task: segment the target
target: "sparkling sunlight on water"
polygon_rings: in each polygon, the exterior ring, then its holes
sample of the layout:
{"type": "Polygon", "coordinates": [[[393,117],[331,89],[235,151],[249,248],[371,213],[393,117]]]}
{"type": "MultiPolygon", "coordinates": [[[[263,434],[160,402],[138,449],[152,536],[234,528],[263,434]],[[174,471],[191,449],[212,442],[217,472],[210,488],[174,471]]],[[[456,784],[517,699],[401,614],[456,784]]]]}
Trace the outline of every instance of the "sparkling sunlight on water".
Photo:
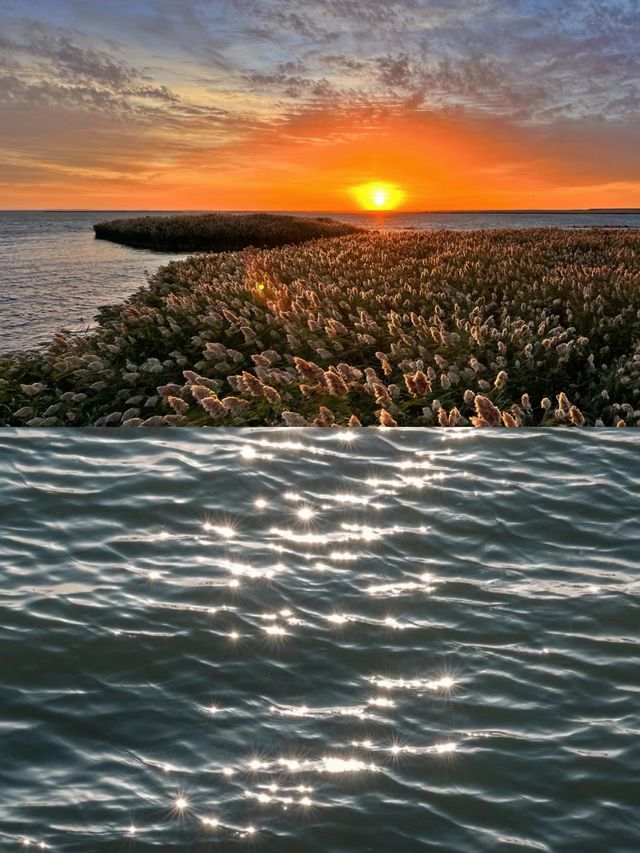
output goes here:
{"type": "Polygon", "coordinates": [[[634,439],[615,432],[508,436],[367,430],[346,441],[343,431],[219,431],[174,434],[149,431],[136,440],[98,432],[4,434],[0,440],[3,528],[0,648],[3,662],[0,845],[57,851],[246,849],[274,851],[354,850],[366,822],[375,830],[379,850],[494,850],[503,845],[548,850],[592,850],[602,825],[631,845],[638,742],[638,520],[640,471],[634,439]]]}

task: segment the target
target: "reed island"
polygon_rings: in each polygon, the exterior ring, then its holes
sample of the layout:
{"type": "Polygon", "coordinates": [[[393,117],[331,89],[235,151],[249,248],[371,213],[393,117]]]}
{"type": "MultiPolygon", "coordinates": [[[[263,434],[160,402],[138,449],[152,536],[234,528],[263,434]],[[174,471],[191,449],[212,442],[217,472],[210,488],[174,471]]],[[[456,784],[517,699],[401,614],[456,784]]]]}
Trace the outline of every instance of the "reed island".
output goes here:
{"type": "Polygon", "coordinates": [[[325,217],[306,217],[259,213],[239,214],[212,213],[187,215],[134,217],[97,223],[93,226],[96,237],[138,248],[151,249],[157,251],[184,252],[235,251],[249,247],[268,248],[299,244],[314,239],[333,237],[356,233],[362,229],[325,217]]]}

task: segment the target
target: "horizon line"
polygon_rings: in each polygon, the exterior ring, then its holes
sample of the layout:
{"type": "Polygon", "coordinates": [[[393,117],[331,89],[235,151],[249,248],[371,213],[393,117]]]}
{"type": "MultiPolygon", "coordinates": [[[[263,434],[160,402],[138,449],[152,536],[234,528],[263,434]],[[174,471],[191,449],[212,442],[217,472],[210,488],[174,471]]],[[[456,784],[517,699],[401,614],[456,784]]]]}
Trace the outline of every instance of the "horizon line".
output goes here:
{"type": "Polygon", "coordinates": [[[306,214],[363,215],[382,216],[390,214],[403,215],[464,214],[494,214],[498,215],[519,214],[557,214],[578,213],[587,214],[610,213],[640,213],[640,207],[557,208],[464,208],[442,209],[346,210],[280,209],[184,208],[133,208],[115,207],[101,208],[69,207],[45,207],[41,208],[0,208],[0,213],[39,212],[75,212],[100,213],[104,212],[143,213],[151,212],[220,213],[237,213],[306,214]]]}

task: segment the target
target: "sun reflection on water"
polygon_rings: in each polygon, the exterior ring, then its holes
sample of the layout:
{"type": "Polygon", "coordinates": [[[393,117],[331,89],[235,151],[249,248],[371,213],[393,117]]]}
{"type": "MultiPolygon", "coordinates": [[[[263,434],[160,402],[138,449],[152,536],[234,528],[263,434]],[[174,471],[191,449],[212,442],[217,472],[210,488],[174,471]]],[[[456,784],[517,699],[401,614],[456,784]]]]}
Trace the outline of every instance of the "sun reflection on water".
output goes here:
{"type": "Polygon", "coordinates": [[[189,802],[187,798],[181,795],[175,798],[175,807],[176,811],[181,812],[189,807],[189,802]]]}
{"type": "MultiPolygon", "coordinates": [[[[175,606],[194,618],[206,614],[212,653],[240,664],[247,656],[270,662],[289,655],[294,659],[304,645],[319,640],[346,654],[364,638],[378,637],[384,648],[401,648],[398,633],[425,624],[415,609],[444,582],[437,572],[421,571],[429,559],[411,567],[395,560],[394,547],[400,536],[425,536],[429,528],[423,523],[400,527],[393,519],[394,500],[381,496],[435,485],[445,479],[440,456],[421,460],[408,456],[382,473],[318,493],[306,482],[276,494],[264,471],[281,454],[307,454],[325,457],[358,440],[357,430],[335,430],[324,445],[277,439],[243,443],[237,454],[247,475],[253,477],[250,495],[235,516],[203,509],[196,531],[173,533],[169,525],[145,539],[154,550],[154,558],[171,548],[154,544],[176,542],[186,555],[179,563],[156,561],[152,568],[130,568],[131,574],[185,594],[177,605],[148,597],[128,596],[137,605],[160,611],[175,606]],[[321,587],[328,580],[341,584],[346,594],[318,605],[296,601],[301,577],[321,587]],[[185,600],[194,595],[207,595],[195,602],[185,600]],[[397,610],[400,596],[404,613],[397,610]],[[383,524],[387,510],[391,520],[383,524]]],[[[190,768],[159,760],[144,762],[178,784],[189,778],[189,796],[182,788],[167,797],[172,821],[194,821],[215,839],[251,839],[259,834],[256,824],[234,821],[234,805],[242,799],[264,816],[272,809],[302,811],[331,806],[334,788],[339,802],[340,777],[363,777],[387,773],[402,756],[440,756],[460,752],[460,737],[441,731],[430,745],[411,745],[401,731],[413,695],[429,695],[443,707],[443,697],[453,695],[462,680],[449,670],[417,675],[396,671],[387,674],[355,674],[349,684],[354,701],[332,703],[315,695],[315,673],[301,682],[307,694],[253,698],[247,707],[261,719],[291,718],[299,720],[300,732],[315,732],[314,727],[333,721],[337,735],[322,746],[317,738],[294,744],[281,755],[255,754],[241,760],[235,759],[233,738],[227,738],[211,769],[224,793],[216,798],[195,796],[190,768]],[[355,739],[345,725],[361,727],[362,738],[355,739]],[[324,779],[314,791],[313,778],[324,779]]],[[[225,731],[224,723],[248,711],[209,700],[205,691],[200,703],[194,703],[210,732],[225,731]]],[[[130,838],[139,837],[145,829],[138,820],[120,831],[130,838]]],[[[36,846],[37,842],[25,837],[23,846],[36,846]]]]}

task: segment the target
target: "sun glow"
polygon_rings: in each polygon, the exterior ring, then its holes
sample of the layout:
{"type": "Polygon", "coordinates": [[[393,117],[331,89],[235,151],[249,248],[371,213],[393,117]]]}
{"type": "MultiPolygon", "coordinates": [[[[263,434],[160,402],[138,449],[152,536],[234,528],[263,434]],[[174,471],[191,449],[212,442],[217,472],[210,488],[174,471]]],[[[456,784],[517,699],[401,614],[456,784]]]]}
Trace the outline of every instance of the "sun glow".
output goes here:
{"type": "Polygon", "coordinates": [[[356,186],[351,189],[352,194],[362,209],[376,211],[385,211],[395,209],[404,201],[406,194],[400,187],[395,184],[383,182],[370,182],[368,183],[356,186]]]}

